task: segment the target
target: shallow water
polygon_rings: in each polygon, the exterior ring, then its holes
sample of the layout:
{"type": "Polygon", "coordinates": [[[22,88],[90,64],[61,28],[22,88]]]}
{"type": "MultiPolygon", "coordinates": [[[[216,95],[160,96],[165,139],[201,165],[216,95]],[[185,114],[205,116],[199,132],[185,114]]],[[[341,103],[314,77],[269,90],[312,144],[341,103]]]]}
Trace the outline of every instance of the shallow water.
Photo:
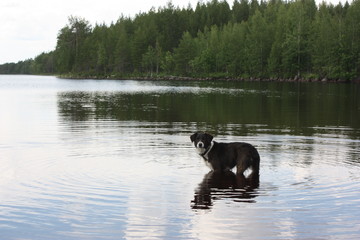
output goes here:
{"type": "Polygon", "coordinates": [[[231,82],[165,82],[98,80],[70,80],[39,76],[0,76],[0,232],[3,239],[240,239],[360,239],[360,86],[347,84],[231,82]],[[245,141],[256,146],[261,156],[261,166],[259,183],[240,179],[230,173],[224,176],[212,175],[192,147],[189,136],[196,130],[205,130],[214,134],[217,141],[245,141]]]}

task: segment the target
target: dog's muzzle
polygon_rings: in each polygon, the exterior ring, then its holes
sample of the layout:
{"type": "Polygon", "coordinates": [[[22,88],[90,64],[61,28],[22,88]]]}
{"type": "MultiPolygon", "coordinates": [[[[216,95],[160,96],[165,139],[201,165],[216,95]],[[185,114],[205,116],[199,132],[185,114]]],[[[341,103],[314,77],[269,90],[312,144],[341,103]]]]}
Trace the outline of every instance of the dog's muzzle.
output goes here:
{"type": "Polygon", "coordinates": [[[204,148],[204,146],[205,146],[203,142],[199,141],[201,142],[198,142],[196,147],[199,148],[204,148]]]}
{"type": "Polygon", "coordinates": [[[196,149],[199,155],[202,155],[206,152],[205,145],[203,142],[199,141],[196,145],[196,149]]]}

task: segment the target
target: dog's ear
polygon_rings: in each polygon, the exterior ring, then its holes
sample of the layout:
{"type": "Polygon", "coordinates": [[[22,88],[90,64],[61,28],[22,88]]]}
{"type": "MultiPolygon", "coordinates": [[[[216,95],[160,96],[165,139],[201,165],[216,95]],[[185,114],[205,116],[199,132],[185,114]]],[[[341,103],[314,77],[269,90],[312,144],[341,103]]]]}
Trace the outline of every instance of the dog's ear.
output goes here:
{"type": "Polygon", "coordinates": [[[212,141],[213,137],[211,134],[205,133],[206,138],[210,143],[212,141]]]}
{"type": "Polygon", "coordinates": [[[190,138],[192,142],[194,142],[196,138],[198,133],[195,133],[191,135],[190,138]]]}

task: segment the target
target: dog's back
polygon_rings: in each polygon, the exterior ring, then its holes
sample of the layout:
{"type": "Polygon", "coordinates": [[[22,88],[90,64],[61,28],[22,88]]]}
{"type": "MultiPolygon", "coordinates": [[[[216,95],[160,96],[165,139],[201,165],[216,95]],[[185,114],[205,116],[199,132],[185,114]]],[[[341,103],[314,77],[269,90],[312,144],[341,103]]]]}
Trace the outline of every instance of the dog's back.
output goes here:
{"type": "Polygon", "coordinates": [[[224,171],[232,169],[236,166],[237,168],[237,173],[242,173],[251,166],[253,173],[259,173],[260,157],[257,150],[251,144],[239,142],[225,143],[218,143],[214,141],[214,145],[212,149],[208,155],[208,160],[211,165],[215,171],[220,170],[224,171]]]}

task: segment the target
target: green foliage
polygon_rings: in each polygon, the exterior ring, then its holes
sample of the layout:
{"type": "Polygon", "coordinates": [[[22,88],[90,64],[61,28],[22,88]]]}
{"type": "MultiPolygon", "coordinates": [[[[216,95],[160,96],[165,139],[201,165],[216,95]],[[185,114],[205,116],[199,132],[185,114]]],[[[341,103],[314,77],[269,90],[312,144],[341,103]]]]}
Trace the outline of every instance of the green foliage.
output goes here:
{"type": "Polygon", "coordinates": [[[323,3],[316,7],[315,0],[296,0],[292,1],[274,0],[265,1],[251,0],[235,0],[231,8],[225,0],[212,0],[207,2],[199,1],[194,9],[190,7],[180,9],[170,2],[165,6],[158,9],[152,8],[148,13],[141,13],[132,18],[120,17],[117,22],[110,25],[96,25],[92,27],[86,19],[70,16],[68,24],[59,31],[55,50],[47,53],[43,53],[30,60],[0,65],[0,73],[61,74],[88,76],[104,76],[156,75],[208,76],[272,78],[285,78],[302,77],[344,79],[360,78],[360,0],[355,0],[349,3],[335,5],[323,3]]]}
{"type": "Polygon", "coordinates": [[[240,2],[237,0],[235,0],[233,6],[232,10],[232,14],[233,22],[238,22],[247,21],[249,17],[250,11],[250,6],[248,0],[241,0],[240,2]]]}
{"type": "Polygon", "coordinates": [[[185,32],[183,35],[182,39],[180,41],[179,46],[175,49],[174,54],[175,68],[175,72],[181,74],[185,75],[190,73],[191,71],[190,66],[190,62],[196,55],[196,45],[194,40],[189,32],[185,32]]]}

